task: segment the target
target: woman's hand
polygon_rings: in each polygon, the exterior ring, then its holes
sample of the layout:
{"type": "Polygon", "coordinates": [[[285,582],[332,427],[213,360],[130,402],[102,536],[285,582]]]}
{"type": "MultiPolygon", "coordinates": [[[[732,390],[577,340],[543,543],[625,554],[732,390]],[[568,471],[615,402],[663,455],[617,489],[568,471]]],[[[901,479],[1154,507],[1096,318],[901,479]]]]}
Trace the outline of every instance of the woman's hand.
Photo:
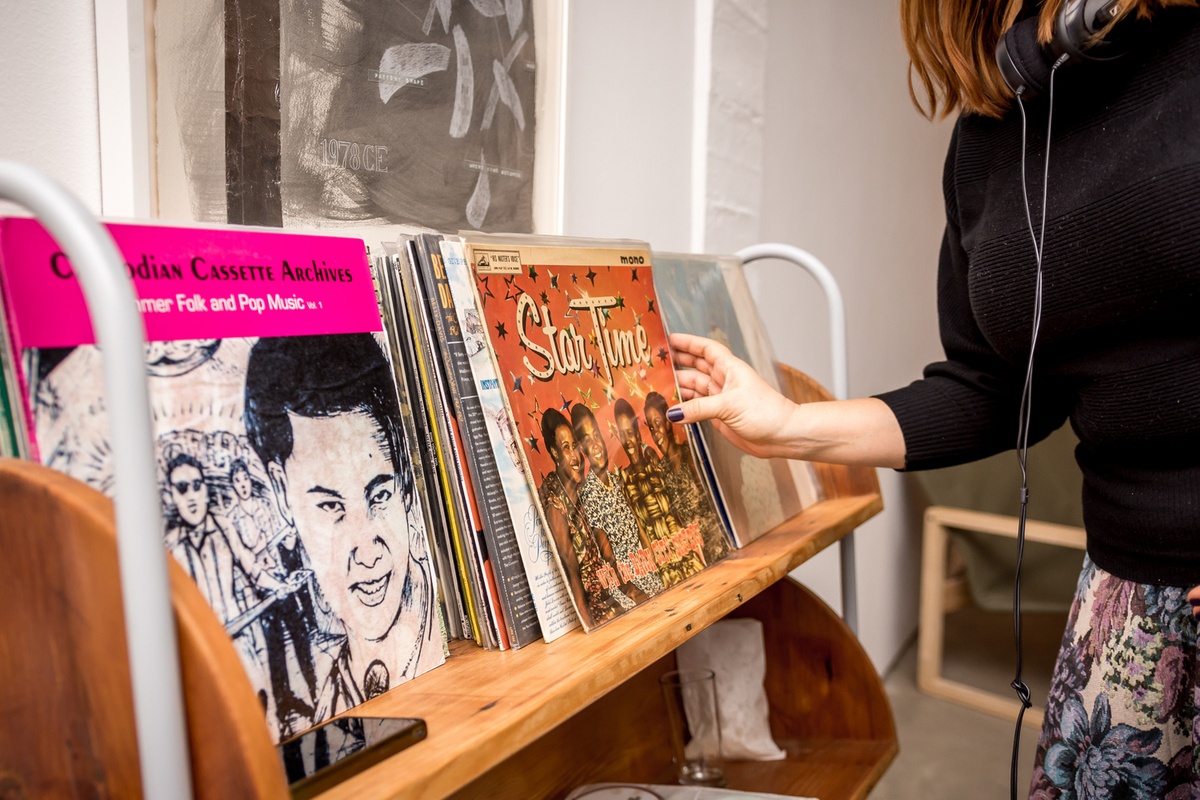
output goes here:
{"type": "Polygon", "coordinates": [[[1187,598],[1191,606],[1192,612],[1194,618],[1200,618],[1200,585],[1199,585],[1192,588],[1188,593],[1187,598]]]}
{"type": "Polygon", "coordinates": [[[668,417],[674,422],[696,422],[708,419],[733,443],[750,454],[761,457],[796,457],[784,438],[797,405],[774,390],[747,364],[733,355],[724,345],[712,340],[687,334],[673,334],[670,338],[683,403],[668,410],[668,417]]]}
{"type": "Polygon", "coordinates": [[[772,389],[749,365],[734,356],[724,345],[706,338],[685,334],[674,334],[670,337],[681,395],[684,402],[667,410],[670,421],[690,423],[708,419],[736,446],[755,456],[794,458],[840,464],[903,468],[906,448],[902,432],[893,413],[883,401],[874,398],[797,404],[772,389]]]}

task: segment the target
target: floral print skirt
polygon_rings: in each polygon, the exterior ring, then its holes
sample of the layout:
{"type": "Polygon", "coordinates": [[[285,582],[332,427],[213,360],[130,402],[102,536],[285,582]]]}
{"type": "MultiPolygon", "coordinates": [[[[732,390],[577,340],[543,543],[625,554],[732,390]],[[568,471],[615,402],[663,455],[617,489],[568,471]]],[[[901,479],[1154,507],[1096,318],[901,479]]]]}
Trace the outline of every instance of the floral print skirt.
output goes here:
{"type": "Polygon", "coordinates": [[[1163,587],[1122,580],[1097,567],[1087,558],[1084,563],[1049,691],[1030,792],[1030,800],[1136,800],[1200,798],[1200,784],[1193,763],[1193,746],[1200,734],[1197,724],[1197,628],[1183,587],[1163,587]]]}

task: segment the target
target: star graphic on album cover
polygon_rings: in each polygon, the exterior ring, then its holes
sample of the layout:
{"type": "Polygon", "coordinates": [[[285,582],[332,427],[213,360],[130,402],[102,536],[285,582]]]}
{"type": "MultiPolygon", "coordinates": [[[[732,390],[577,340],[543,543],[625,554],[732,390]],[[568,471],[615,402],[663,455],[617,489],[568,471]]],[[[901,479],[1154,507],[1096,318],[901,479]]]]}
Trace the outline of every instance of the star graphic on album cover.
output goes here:
{"type": "Polygon", "coordinates": [[[590,266],[588,271],[585,275],[591,282],[591,283],[594,288],[595,279],[598,275],[590,266]]]}
{"type": "Polygon", "coordinates": [[[536,281],[537,277],[537,274],[535,265],[530,265],[528,268],[528,275],[530,279],[536,281]]]}
{"type": "Polygon", "coordinates": [[[657,356],[662,363],[666,363],[669,359],[669,353],[665,347],[660,347],[657,356]]]}
{"type": "Polygon", "coordinates": [[[617,308],[624,309],[625,305],[625,301],[622,295],[618,294],[616,301],[617,308]]]}
{"type": "Polygon", "coordinates": [[[515,276],[507,276],[503,278],[505,285],[505,300],[507,301],[519,298],[522,291],[519,287],[515,285],[515,276]]]}
{"type": "Polygon", "coordinates": [[[539,440],[536,436],[531,435],[527,440],[531,450],[535,452],[540,452],[538,444],[539,440]]]}
{"type": "Polygon", "coordinates": [[[495,327],[498,338],[505,339],[507,335],[507,331],[503,322],[497,322],[495,327]]]}
{"type": "Polygon", "coordinates": [[[523,376],[517,376],[510,371],[510,375],[513,379],[513,385],[512,392],[519,392],[524,393],[522,382],[523,376]]]}
{"type": "Polygon", "coordinates": [[[638,275],[638,269],[634,267],[631,271],[631,281],[636,282],[639,280],[638,275]]]}
{"type": "Polygon", "coordinates": [[[631,396],[641,397],[645,397],[645,392],[641,387],[637,373],[633,374],[624,370],[622,374],[627,384],[631,396]]]}
{"type": "Polygon", "coordinates": [[[600,369],[599,364],[594,360],[591,367],[591,372],[595,378],[599,378],[600,374],[600,369]]]}
{"type": "Polygon", "coordinates": [[[605,383],[603,389],[606,399],[610,404],[616,401],[616,397],[615,393],[611,384],[605,383]]]}
{"type": "Polygon", "coordinates": [[[571,401],[567,399],[564,394],[560,393],[560,397],[562,402],[560,407],[562,411],[567,412],[570,410],[571,401]]]}
{"type": "Polygon", "coordinates": [[[558,289],[558,276],[551,272],[547,271],[550,279],[550,285],[551,289],[556,290],[558,289]]]}
{"type": "Polygon", "coordinates": [[[653,298],[648,298],[647,303],[648,301],[648,308],[647,313],[655,313],[655,302],[653,298]]]}
{"type": "Polygon", "coordinates": [[[540,401],[535,397],[532,411],[527,412],[527,416],[534,420],[535,424],[538,424],[538,418],[541,414],[540,401]]]}
{"type": "Polygon", "coordinates": [[[543,305],[549,305],[549,300],[548,295],[544,290],[540,295],[541,301],[543,305]]]}
{"type": "Polygon", "coordinates": [[[584,405],[594,410],[598,409],[599,405],[593,401],[591,395],[593,390],[589,389],[585,391],[581,388],[576,388],[584,405]]]}

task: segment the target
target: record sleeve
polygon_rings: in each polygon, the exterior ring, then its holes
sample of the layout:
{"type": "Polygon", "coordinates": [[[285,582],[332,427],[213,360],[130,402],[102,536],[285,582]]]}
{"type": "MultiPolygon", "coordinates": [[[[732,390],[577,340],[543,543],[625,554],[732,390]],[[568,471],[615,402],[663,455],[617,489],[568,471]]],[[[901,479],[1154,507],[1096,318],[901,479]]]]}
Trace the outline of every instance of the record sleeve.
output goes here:
{"type": "Polygon", "coordinates": [[[445,509],[458,577],[468,617],[467,621],[474,641],[487,648],[498,647],[497,636],[487,618],[486,582],[483,575],[481,560],[476,553],[475,535],[464,485],[461,479],[460,450],[455,440],[455,432],[444,381],[424,292],[417,274],[419,255],[414,237],[404,237],[399,265],[402,287],[409,316],[419,375],[427,413],[426,424],[431,436],[441,501],[445,509]]]}
{"type": "Polygon", "coordinates": [[[466,234],[465,238],[479,304],[527,477],[537,493],[540,516],[586,631],[617,617],[669,587],[682,583],[728,553],[729,542],[697,471],[686,435],[666,419],[666,408],[677,400],[677,388],[652,280],[650,253],[644,243],[586,242],[466,234]]]}
{"type": "Polygon", "coordinates": [[[396,255],[396,246],[385,244],[378,249],[381,254],[372,257],[372,273],[386,337],[389,347],[388,354],[400,392],[401,412],[410,459],[414,467],[413,478],[418,494],[427,500],[420,505],[431,551],[431,566],[437,583],[439,615],[448,640],[465,638],[461,621],[461,604],[444,524],[439,513],[440,504],[429,501],[428,478],[430,464],[424,426],[416,421],[424,418],[424,410],[414,374],[415,359],[408,354],[400,325],[405,319],[403,305],[397,294],[398,289],[392,277],[391,261],[396,255]]]}
{"type": "Polygon", "coordinates": [[[488,585],[489,614],[496,620],[501,649],[518,648],[541,637],[524,570],[520,564],[505,498],[496,469],[477,391],[471,373],[456,305],[452,296],[442,253],[442,236],[425,235],[420,237],[421,274],[437,341],[436,351],[441,358],[447,393],[462,453],[462,473],[467,494],[472,503],[477,549],[488,585]]]}
{"type": "MultiPolygon", "coordinates": [[[[773,360],[752,305],[740,315],[735,308],[727,280],[728,271],[740,264],[735,257],[655,253],[655,283],[659,293],[668,330],[711,338],[729,347],[734,355],[750,364],[772,387],[778,387],[773,360]],[[746,313],[753,313],[754,319],[743,320],[746,313]]],[[[735,541],[742,546],[799,513],[806,506],[816,500],[816,483],[807,464],[801,464],[799,474],[795,474],[789,461],[784,459],[763,459],[747,454],[723,436],[707,421],[697,425],[728,512],[735,541]]],[[[742,275],[739,269],[732,277],[736,280],[742,275]]]]}
{"type": "MultiPolygon", "coordinates": [[[[387,357],[364,244],[361,240],[239,230],[108,224],[133,281],[147,336],[146,361],[164,525],[163,545],[195,583],[225,628],[264,706],[265,721],[276,740],[305,729],[443,663],[444,653],[420,494],[415,491],[397,387],[387,357]]],[[[101,358],[71,263],[37,221],[15,218],[0,222],[0,275],[10,307],[14,348],[21,354],[20,381],[33,413],[33,452],[40,461],[111,495],[113,476],[101,358]]]]}
{"type": "Polygon", "coordinates": [[[534,607],[543,637],[548,643],[580,625],[561,574],[553,560],[553,553],[538,514],[536,498],[525,475],[495,369],[488,339],[476,302],[470,269],[464,257],[462,242],[448,237],[442,244],[446,272],[459,320],[472,378],[476,386],[499,481],[499,487],[504,493],[517,553],[514,567],[524,569],[527,590],[534,607]]]}

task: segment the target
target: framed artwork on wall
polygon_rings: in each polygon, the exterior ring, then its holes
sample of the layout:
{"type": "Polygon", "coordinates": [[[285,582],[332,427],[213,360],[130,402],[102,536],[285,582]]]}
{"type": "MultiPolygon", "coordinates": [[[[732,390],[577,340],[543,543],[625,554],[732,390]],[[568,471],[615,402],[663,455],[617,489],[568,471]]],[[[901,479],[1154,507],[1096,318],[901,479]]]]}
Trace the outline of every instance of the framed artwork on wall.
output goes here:
{"type": "Polygon", "coordinates": [[[375,224],[413,224],[444,231],[459,229],[556,232],[559,176],[563,5],[545,0],[416,0],[410,2],[258,0],[238,3],[206,0],[193,3],[159,3],[155,19],[157,166],[160,215],[173,219],[293,227],[363,227],[375,224]]]}

